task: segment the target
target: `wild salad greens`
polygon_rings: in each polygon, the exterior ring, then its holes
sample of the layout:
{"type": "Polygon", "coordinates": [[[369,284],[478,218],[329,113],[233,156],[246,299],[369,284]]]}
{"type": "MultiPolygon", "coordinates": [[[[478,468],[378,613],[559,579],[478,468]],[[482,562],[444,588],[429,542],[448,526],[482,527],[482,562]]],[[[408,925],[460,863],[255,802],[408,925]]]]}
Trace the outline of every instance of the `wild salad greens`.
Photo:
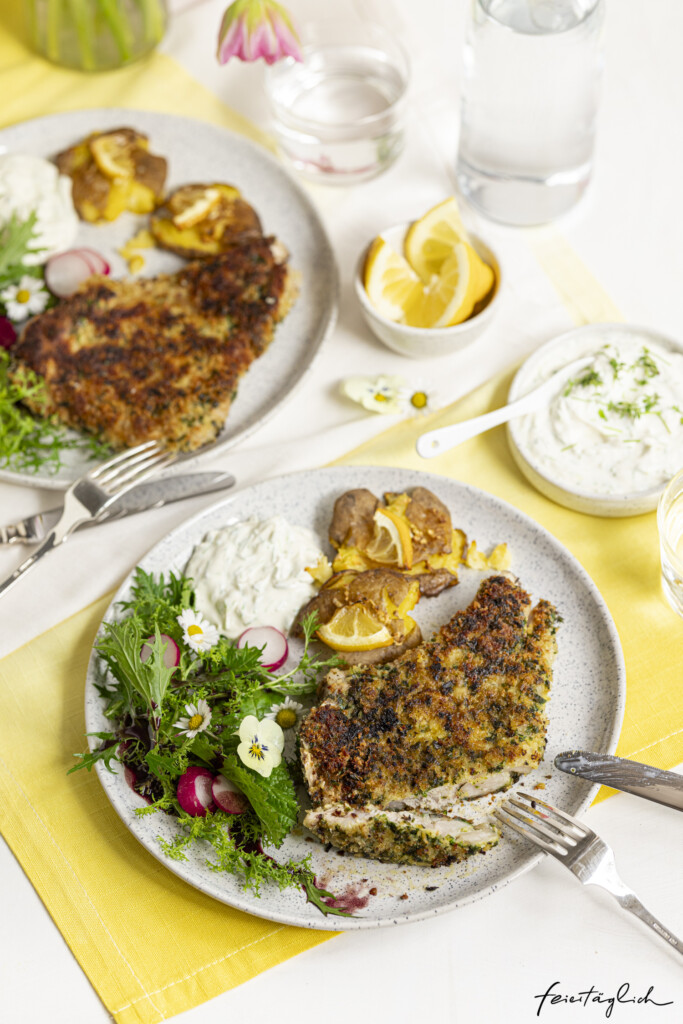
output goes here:
{"type": "Polygon", "coordinates": [[[91,752],[77,755],[79,762],[70,772],[102,762],[111,772],[114,761],[126,767],[133,788],[149,802],[135,812],[140,816],[166,810],[178,819],[179,833],[172,842],[158,839],[165,854],[174,860],[187,860],[186,851],[194,842],[204,840],[212,846],[215,859],[206,861],[212,869],[238,875],[245,889],[258,896],[263,884],[271,881],[281,888],[302,887],[309,901],[324,914],[344,914],[333,906],[333,896],[318,886],[308,858],[279,863],[263,852],[262,842],[278,848],[297,821],[299,806],[295,785],[300,779],[297,759],[275,765],[266,777],[244,762],[238,750],[240,725],[251,715],[260,721],[282,700],[314,692],[320,671],[337,664],[339,659],[317,660],[308,649],[316,626],[315,615],[304,620],[305,649],[295,669],[275,675],[260,664],[260,649],[252,647],[239,648],[211,627],[206,631],[214,645],[207,650],[195,650],[202,625],[187,627],[194,603],[192,581],[184,576],[154,577],[138,567],[134,574],[130,600],[121,603],[122,619],[105,624],[103,633],[95,645],[104,671],[96,687],[105,704],[105,714],[112,724],[111,731],[94,733],[100,744],[91,752]],[[231,814],[208,808],[197,814],[186,813],[178,799],[178,782],[193,765],[225,778],[246,796],[250,806],[243,814],[231,814]],[[170,637],[180,650],[179,663],[173,669],[165,666],[168,643],[170,637]]]}
{"type": "Polygon", "coordinates": [[[14,214],[0,230],[0,466],[19,472],[36,472],[42,468],[54,473],[61,467],[63,452],[77,448],[92,458],[103,458],[112,453],[109,448],[93,438],[82,437],[70,432],[48,416],[36,418],[22,404],[29,398],[38,403],[43,399],[47,409],[47,396],[42,382],[29,368],[9,373],[12,362],[9,348],[17,336],[13,325],[25,316],[49,307],[55,301],[44,287],[44,267],[24,264],[26,256],[41,251],[30,244],[35,237],[36,214],[32,213],[24,222],[14,214]],[[36,298],[36,288],[41,294],[40,309],[31,307],[36,298]],[[20,315],[13,315],[18,308],[20,315]]]}

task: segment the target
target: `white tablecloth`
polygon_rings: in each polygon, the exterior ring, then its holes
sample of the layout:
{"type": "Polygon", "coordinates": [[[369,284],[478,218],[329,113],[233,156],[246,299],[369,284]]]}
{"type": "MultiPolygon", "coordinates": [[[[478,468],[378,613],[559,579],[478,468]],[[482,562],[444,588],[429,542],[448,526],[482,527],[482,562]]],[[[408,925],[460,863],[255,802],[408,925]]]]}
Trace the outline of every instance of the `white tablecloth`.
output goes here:
{"type": "MultiPolygon", "coordinates": [[[[552,861],[485,900],[427,922],[394,929],[341,936],[176,1019],[191,1024],[272,1018],[287,1024],[433,1019],[480,1024],[527,1024],[536,1018],[540,995],[550,987],[566,1000],[543,1004],[539,1018],[554,1022],[603,1020],[611,998],[621,986],[622,1000],[649,996],[649,1003],[615,1005],[610,1020],[668,1022],[683,1021],[683,976],[680,959],[597,890],[584,889],[552,861]]],[[[374,17],[402,36],[413,57],[413,77],[406,153],[386,175],[350,190],[312,188],[337,254],[341,276],[340,321],[296,396],[242,447],[205,463],[233,470],[241,484],[278,472],[318,465],[342,453],[388,423],[365,415],[338,396],[338,380],[351,373],[401,373],[438,386],[444,400],[453,400],[572,324],[550,283],[539,271],[522,232],[471,221],[501,254],[507,285],[502,313],[476,349],[439,361],[409,362],[382,347],[365,327],[350,286],[360,248],[383,227],[418,215],[453,191],[461,44],[465,4],[446,0],[327,0],[290,0],[295,17],[374,17]]],[[[683,7],[674,0],[621,0],[608,8],[605,37],[607,62],[594,181],[584,201],[557,225],[630,322],[643,324],[680,337],[682,331],[681,170],[683,163],[683,7]]],[[[97,1024],[108,1016],[12,855],[0,842],[3,912],[0,916],[0,1020],[9,1024],[97,1024]]],[[[51,555],[0,606],[0,656],[112,588],[162,535],[210,501],[196,499],[101,528],[101,543],[85,532],[51,555]]],[[[683,936],[682,815],[646,802],[620,795],[589,811],[586,820],[615,847],[621,873],[654,913],[683,936]]],[[[218,66],[212,56],[223,0],[181,1],[163,48],[225,102],[267,129],[262,66],[218,66]]],[[[7,523],[55,503],[55,493],[0,483],[0,515],[7,523]]],[[[25,552],[0,549],[0,577],[13,570],[25,552]]]]}

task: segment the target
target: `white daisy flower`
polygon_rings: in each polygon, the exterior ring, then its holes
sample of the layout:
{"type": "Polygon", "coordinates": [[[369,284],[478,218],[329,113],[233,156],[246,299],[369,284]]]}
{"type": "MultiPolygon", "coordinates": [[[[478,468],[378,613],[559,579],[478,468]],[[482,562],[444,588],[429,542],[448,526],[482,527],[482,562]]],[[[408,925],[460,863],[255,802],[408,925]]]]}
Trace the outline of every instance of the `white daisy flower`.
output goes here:
{"type": "Polygon", "coordinates": [[[343,380],[340,387],[342,394],[361,405],[367,410],[385,414],[393,414],[402,412],[401,394],[407,383],[403,377],[381,375],[377,377],[354,376],[343,380]]]}
{"type": "Polygon", "coordinates": [[[41,279],[26,274],[20,280],[18,284],[9,286],[0,293],[0,300],[5,306],[9,319],[13,321],[22,321],[28,317],[42,312],[45,308],[49,299],[49,295],[41,279]]]}
{"type": "Polygon", "coordinates": [[[219,630],[201,615],[190,608],[184,610],[176,619],[183,630],[183,641],[195,652],[209,651],[219,640],[219,630]]]}
{"type": "Polygon", "coordinates": [[[439,393],[435,387],[418,378],[411,381],[410,385],[401,389],[400,398],[405,413],[412,417],[421,414],[430,414],[442,407],[443,403],[440,398],[439,393]]]}
{"type": "Polygon", "coordinates": [[[194,738],[198,733],[206,730],[211,720],[211,711],[207,702],[203,699],[199,699],[196,705],[186,703],[185,708],[188,717],[181,718],[174,724],[174,728],[180,729],[180,734],[186,735],[190,738],[194,738]]]}
{"type": "Polygon", "coordinates": [[[253,715],[248,715],[243,720],[237,733],[241,741],[237,749],[238,755],[244,764],[251,768],[264,777],[269,777],[273,769],[281,763],[285,740],[283,730],[275,721],[267,719],[260,721],[253,715]]]}
{"type": "Polygon", "coordinates": [[[265,719],[273,720],[280,726],[284,734],[283,758],[288,762],[294,760],[296,753],[296,736],[303,717],[304,707],[287,696],[283,703],[272,706],[271,711],[265,715],[265,719]]]}

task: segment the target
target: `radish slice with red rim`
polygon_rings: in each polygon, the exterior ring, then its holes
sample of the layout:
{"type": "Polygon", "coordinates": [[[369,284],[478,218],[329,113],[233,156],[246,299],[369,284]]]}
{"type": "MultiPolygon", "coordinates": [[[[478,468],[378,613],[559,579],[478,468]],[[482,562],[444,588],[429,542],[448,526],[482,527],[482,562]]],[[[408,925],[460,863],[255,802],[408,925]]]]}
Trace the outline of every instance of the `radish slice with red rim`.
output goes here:
{"type": "Polygon", "coordinates": [[[110,275],[111,267],[104,257],[97,251],[86,247],[82,247],[71,251],[76,253],[82,257],[91,268],[92,274],[110,275]]]}
{"type": "Polygon", "coordinates": [[[50,291],[58,298],[66,298],[73,294],[81,284],[93,275],[91,264],[79,250],[71,250],[51,257],[45,265],[45,281],[50,291]]]}
{"type": "Polygon", "coordinates": [[[223,775],[219,774],[213,781],[212,790],[213,798],[218,808],[229,814],[239,814],[243,813],[248,809],[249,803],[246,797],[240,789],[230,780],[226,779],[223,775]]]}
{"type": "Polygon", "coordinates": [[[282,666],[288,657],[288,644],[285,635],[277,627],[267,626],[261,627],[251,627],[244,631],[237,640],[238,650],[247,647],[263,648],[260,659],[261,663],[267,670],[274,671],[282,666]]]}
{"type": "MultiPolygon", "coordinates": [[[[161,634],[161,638],[165,643],[163,658],[164,667],[171,669],[177,667],[180,662],[180,649],[177,643],[167,634],[161,634]]],[[[152,646],[155,640],[155,636],[149,636],[141,648],[140,659],[143,663],[148,660],[152,652],[152,646]]]]}
{"type": "Polygon", "coordinates": [[[183,811],[192,816],[205,816],[208,811],[215,810],[212,789],[214,778],[212,774],[208,769],[201,767],[189,767],[179,779],[177,789],[177,799],[183,811]]]}

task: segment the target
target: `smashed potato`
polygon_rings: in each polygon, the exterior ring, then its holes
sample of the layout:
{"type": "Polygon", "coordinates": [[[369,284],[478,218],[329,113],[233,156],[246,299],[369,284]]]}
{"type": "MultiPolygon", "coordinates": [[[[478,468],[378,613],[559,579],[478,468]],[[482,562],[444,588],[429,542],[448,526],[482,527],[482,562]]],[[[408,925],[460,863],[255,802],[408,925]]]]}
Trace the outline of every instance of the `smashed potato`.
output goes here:
{"type": "Polygon", "coordinates": [[[262,235],[261,223],[254,209],[242,198],[238,189],[230,184],[186,184],[175,190],[150,218],[150,230],[159,246],[185,258],[199,258],[221,254],[232,245],[250,235],[262,235]]]}
{"type": "Polygon", "coordinates": [[[123,127],[100,133],[94,133],[84,140],[57,155],[55,161],[60,172],[71,177],[73,203],[81,219],[94,223],[115,220],[122,212],[150,213],[161,200],[167,173],[167,163],[165,159],[149,152],[149,142],[146,136],[130,128],[123,127]]]}

